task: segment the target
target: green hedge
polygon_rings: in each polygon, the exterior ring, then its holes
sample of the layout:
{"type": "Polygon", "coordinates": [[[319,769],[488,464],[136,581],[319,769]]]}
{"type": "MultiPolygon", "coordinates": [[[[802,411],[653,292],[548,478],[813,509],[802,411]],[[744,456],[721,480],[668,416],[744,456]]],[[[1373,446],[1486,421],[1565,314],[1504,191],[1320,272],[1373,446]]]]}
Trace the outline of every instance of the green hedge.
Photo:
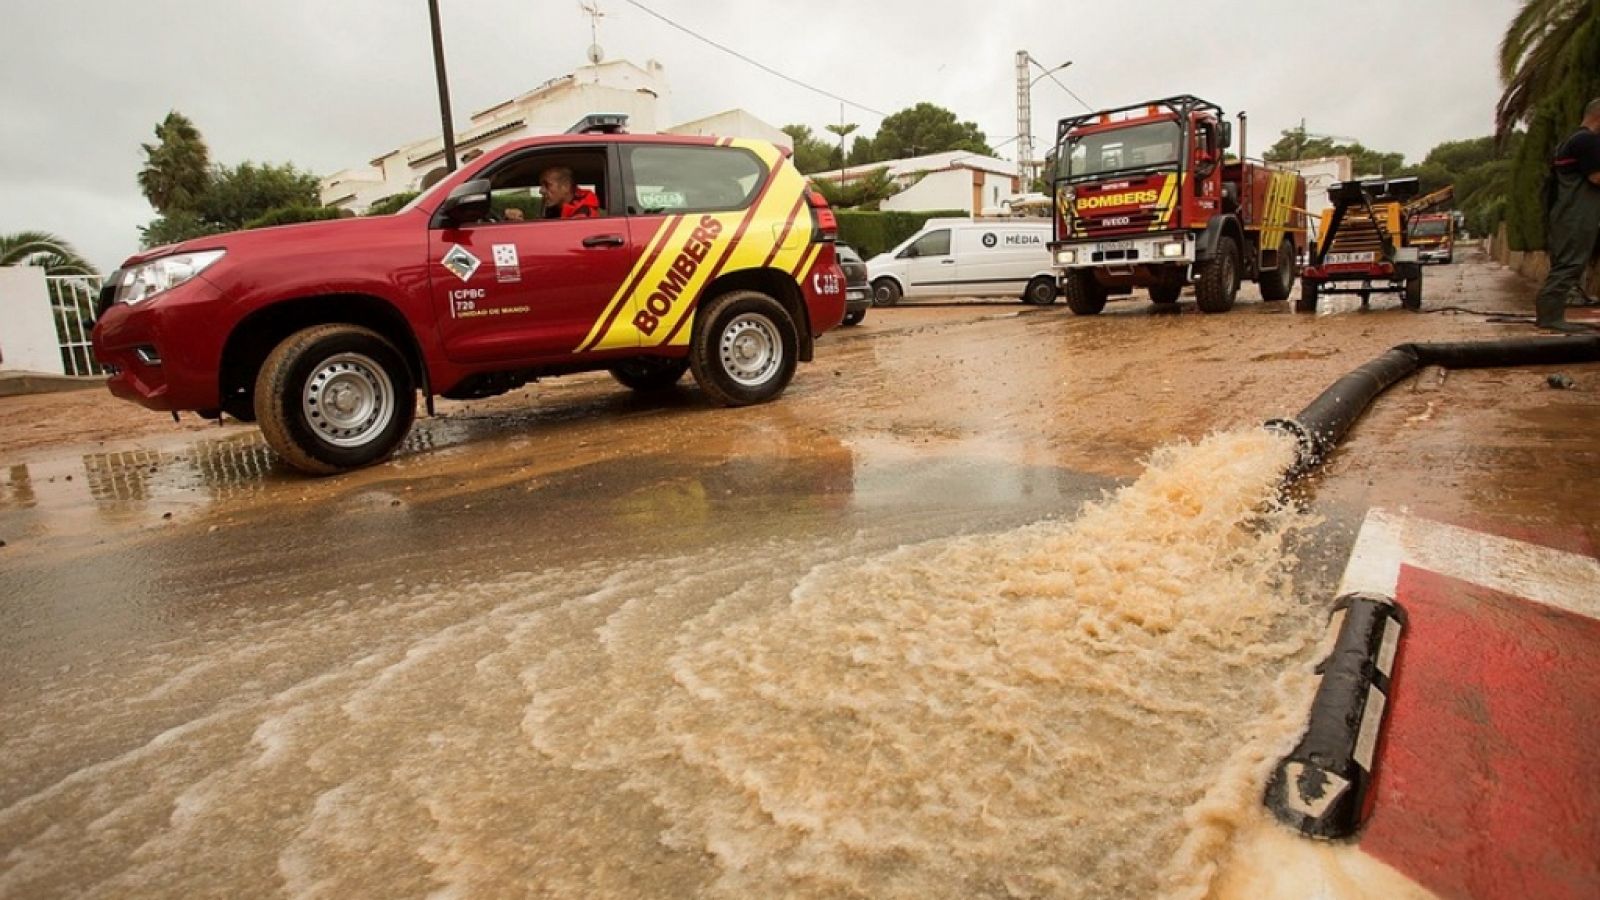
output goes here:
{"type": "Polygon", "coordinates": [[[337,219],[347,215],[341,210],[334,207],[300,206],[288,206],[273,209],[245,223],[245,229],[252,229],[307,222],[337,219]]]}
{"type": "Polygon", "coordinates": [[[1550,159],[1561,142],[1577,129],[1585,102],[1600,95],[1600,16],[1575,33],[1562,50],[1562,60],[1569,74],[1558,89],[1542,99],[1535,108],[1527,134],[1515,155],[1505,216],[1508,229],[1508,243],[1513,250],[1539,250],[1545,247],[1544,214],[1541,201],[1541,189],[1550,159]]]}
{"type": "Polygon", "coordinates": [[[922,225],[930,218],[968,218],[969,214],[963,210],[951,210],[918,212],[874,211],[846,209],[835,211],[838,224],[839,240],[854,247],[864,258],[869,258],[892,248],[921,229],[922,225]]]}

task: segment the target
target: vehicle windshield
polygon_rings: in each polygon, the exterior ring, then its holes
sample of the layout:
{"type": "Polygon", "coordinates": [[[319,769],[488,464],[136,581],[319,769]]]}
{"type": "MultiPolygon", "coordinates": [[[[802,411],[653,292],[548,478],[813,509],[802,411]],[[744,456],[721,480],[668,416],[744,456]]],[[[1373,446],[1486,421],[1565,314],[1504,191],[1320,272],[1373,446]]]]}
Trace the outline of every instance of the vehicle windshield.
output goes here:
{"type": "Polygon", "coordinates": [[[1061,155],[1065,165],[1060,177],[1071,179],[1120,171],[1172,164],[1178,160],[1182,141],[1181,129],[1176,121],[1146,123],[1125,128],[1080,135],[1069,135],[1066,141],[1068,151],[1061,155]]]}
{"type": "Polygon", "coordinates": [[[1447,223],[1443,220],[1425,220],[1415,223],[1410,230],[1413,236],[1441,236],[1447,234],[1448,230],[1447,223]]]}

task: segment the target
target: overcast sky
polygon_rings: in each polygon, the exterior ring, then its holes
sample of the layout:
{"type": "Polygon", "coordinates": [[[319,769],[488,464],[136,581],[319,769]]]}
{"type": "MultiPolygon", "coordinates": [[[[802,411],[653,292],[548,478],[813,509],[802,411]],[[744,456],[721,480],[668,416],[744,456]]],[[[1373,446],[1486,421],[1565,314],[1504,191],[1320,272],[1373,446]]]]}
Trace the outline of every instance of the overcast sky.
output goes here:
{"type": "MultiPolygon", "coordinates": [[[[888,113],[920,101],[937,103],[978,124],[996,146],[1016,131],[1014,53],[1025,48],[1046,65],[1074,63],[1057,77],[1091,105],[1120,105],[1177,93],[1199,94],[1233,112],[1248,110],[1252,156],[1303,117],[1313,133],[1352,137],[1416,161],[1438,142],[1488,134],[1498,90],[1494,50],[1518,0],[1346,0],[1334,3],[1161,0],[992,0],[986,3],[927,0],[770,2],[766,0],[641,0],[650,8],[799,80],[888,113]]],[[[320,175],[357,165],[439,127],[425,0],[53,0],[5,4],[0,48],[0,234],[35,228],[58,233],[108,272],[137,247],[138,227],[154,217],[134,182],[155,123],[173,108],[195,120],[217,162],[289,162],[320,175]]],[[[584,64],[590,25],[576,0],[440,0],[455,121],[584,64]]],[[[840,120],[839,103],[780,80],[674,30],[623,0],[601,0],[600,42],[609,59],[662,61],[671,86],[670,114],[678,122],[738,106],[775,125],[802,122],[816,130],[840,120]]],[[[1051,138],[1057,117],[1083,110],[1062,88],[1045,78],[1033,88],[1034,136],[1041,146],[1051,138]]],[[[880,116],[846,106],[843,119],[873,133],[880,116]]]]}

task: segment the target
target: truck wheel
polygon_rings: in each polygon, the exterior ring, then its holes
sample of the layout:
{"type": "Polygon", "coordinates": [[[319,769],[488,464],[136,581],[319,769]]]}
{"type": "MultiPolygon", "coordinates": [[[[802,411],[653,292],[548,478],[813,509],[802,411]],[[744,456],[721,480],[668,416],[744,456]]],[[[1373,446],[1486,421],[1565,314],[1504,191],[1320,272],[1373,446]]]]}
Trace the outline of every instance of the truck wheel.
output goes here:
{"type": "Polygon", "coordinates": [[[668,390],[675,386],[689,367],[688,359],[672,359],[657,357],[643,357],[620,362],[608,370],[614,379],[624,386],[641,393],[656,393],[668,390]]]}
{"type": "Polygon", "coordinates": [[[1278,264],[1272,271],[1262,273],[1258,281],[1259,288],[1264,300],[1271,302],[1285,301],[1291,294],[1295,278],[1294,262],[1295,256],[1292,242],[1286,239],[1280,245],[1277,256],[1278,264]]]}
{"type": "Polygon", "coordinates": [[[1423,277],[1420,271],[1416,274],[1405,280],[1401,303],[1404,309],[1414,311],[1420,310],[1422,306],[1422,291],[1423,277]]]}
{"type": "Polygon", "coordinates": [[[842,325],[848,327],[855,326],[861,323],[864,319],[866,312],[865,310],[848,311],[842,321],[842,325]]]}
{"type": "Polygon", "coordinates": [[[1295,312],[1300,313],[1314,313],[1317,307],[1319,290],[1319,282],[1301,279],[1301,292],[1295,303],[1295,312]]]}
{"type": "Polygon", "coordinates": [[[897,282],[889,278],[881,278],[873,283],[873,297],[874,305],[884,307],[891,307],[897,304],[903,296],[903,291],[897,282]]]}
{"type": "Polygon", "coordinates": [[[1156,304],[1167,305],[1177,303],[1184,287],[1180,284],[1164,284],[1162,285],[1153,285],[1147,289],[1151,301],[1156,304]]]}
{"type": "Polygon", "coordinates": [[[1052,305],[1057,301],[1058,289],[1054,279],[1046,276],[1038,276],[1031,280],[1024,291],[1022,299],[1024,303],[1040,306],[1047,306],[1052,305]]]}
{"type": "Polygon", "coordinates": [[[1102,312],[1107,301],[1108,292],[1088,270],[1069,270],[1064,280],[1065,294],[1067,303],[1072,312],[1078,315],[1093,315],[1102,312]]]}
{"type": "Polygon", "coordinates": [[[415,416],[415,389],[412,374],[403,356],[388,340],[368,329],[351,325],[337,324],[311,327],[290,335],[273,350],[258,373],[254,389],[255,414],[268,445],[290,466],[312,475],[329,475],[375,463],[389,456],[408,433],[415,416]]]}
{"type": "Polygon", "coordinates": [[[1239,282],[1237,244],[1231,236],[1223,236],[1219,240],[1212,256],[1205,265],[1196,287],[1197,306],[1203,313],[1221,313],[1229,311],[1233,306],[1239,282]]]}
{"type": "Polygon", "coordinates": [[[779,396],[791,380],[797,363],[798,349],[797,331],[789,314],[774,298],[754,290],[739,290],[723,294],[700,308],[691,345],[690,364],[699,387],[721,406],[743,406],[765,402],[779,396]]]}

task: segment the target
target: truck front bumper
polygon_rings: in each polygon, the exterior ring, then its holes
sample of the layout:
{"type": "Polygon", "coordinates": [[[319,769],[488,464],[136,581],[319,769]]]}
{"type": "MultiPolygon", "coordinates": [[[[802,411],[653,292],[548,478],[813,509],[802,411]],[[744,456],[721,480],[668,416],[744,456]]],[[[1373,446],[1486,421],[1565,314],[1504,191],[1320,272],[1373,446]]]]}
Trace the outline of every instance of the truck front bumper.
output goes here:
{"type": "Polygon", "coordinates": [[[1166,232],[1152,235],[1138,235],[1115,239],[1084,239],[1051,243],[1053,261],[1056,267],[1063,270],[1095,267],[1122,268],[1144,265],[1179,265],[1193,263],[1196,257],[1195,241],[1191,234],[1166,232]]]}

